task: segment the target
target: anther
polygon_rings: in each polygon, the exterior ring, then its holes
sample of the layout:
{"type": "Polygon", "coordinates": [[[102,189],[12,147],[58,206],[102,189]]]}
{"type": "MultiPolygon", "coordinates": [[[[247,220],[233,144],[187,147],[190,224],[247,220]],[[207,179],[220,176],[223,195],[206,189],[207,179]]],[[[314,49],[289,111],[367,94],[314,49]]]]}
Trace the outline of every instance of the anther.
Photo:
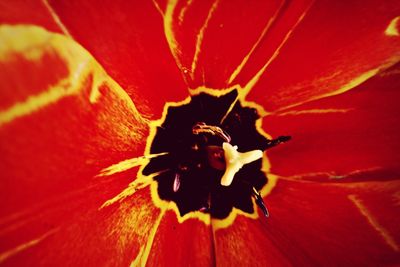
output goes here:
{"type": "Polygon", "coordinates": [[[179,190],[181,182],[180,177],[181,176],[177,173],[176,173],[174,178],[173,187],[173,191],[176,192],[179,190]]]}
{"type": "Polygon", "coordinates": [[[220,127],[216,126],[208,125],[203,122],[197,122],[192,128],[192,133],[196,135],[200,134],[201,133],[206,133],[217,136],[223,139],[224,141],[229,143],[231,141],[231,137],[223,130],[220,127]]]}
{"type": "Polygon", "coordinates": [[[255,198],[256,202],[256,203],[262,211],[265,216],[265,217],[269,217],[269,213],[268,209],[267,209],[262,197],[260,193],[253,187],[253,194],[255,198]]]}

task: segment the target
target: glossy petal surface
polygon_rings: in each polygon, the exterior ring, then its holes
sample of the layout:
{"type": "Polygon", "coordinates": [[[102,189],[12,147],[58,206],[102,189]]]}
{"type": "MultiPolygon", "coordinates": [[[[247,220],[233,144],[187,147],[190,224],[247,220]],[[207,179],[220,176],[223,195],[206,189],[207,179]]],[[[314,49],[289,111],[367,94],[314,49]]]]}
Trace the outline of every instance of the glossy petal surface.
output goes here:
{"type": "MultiPolygon", "coordinates": [[[[1,187],[1,209],[2,239],[0,261],[14,265],[13,260],[24,260],[25,256],[14,258],[14,254],[21,253],[27,256],[27,262],[67,262],[68,258],[74,261],[83,263],[87,256],[83,253],[81,259],[71,257],[68,253],[91,248],[92,261],[96,250],[95,245],[105,248],[119,249],[117,245],[111,246],[106,242],[102,245],[96,240],[101,236],[109,236],[114,225],[136,223],[127,217],[127,207],[114,207],[112,213],[110,210],[98,212],[98,208],[108,199],[119,193],[136,176],[135,172],[119,179],[113,176],[107,177],[94,177],[105,167],[129,157],[135,157],[143,153],[144,146],[143,139],[148,133],[146,122],[139,115],[129,97],[104,71],[92,57],[80,46],[64,36],[47,32],[41,28],[30,26],[20,26],[16,27],[2,26],[0,32],[3,43],[1,54],[1,127],[0,131],[1,141],[0,152],[2,156],[1,165],[2,172],[1,187]],[[47,252],[49,248],[57,248],[59,253],[43,256],[40,251],[47,252]],[[40,243],[32,255],[23,252],[40,243]],[[90,228],[94,236],[85,238],[90,228]]],[[[145,194],[142,204],[133,209],[156,209],[144,198],[149,196],[145,194]]],[[[149,218],[139,218],[152,222],[151,217],[158,212],[154,210],[149,218]]],[[[122,242],[117,234],[112,238],[113,242],[122,242]]],[[[139,212],[132,212],[132,216],[139,216],[139,212]]],[[[152,228],[152,223],[148,223],[148,227],[152,228]]],[[[133,242],[134,238],[128,238],[133,242]]]]}
{"type": "Polygon", "coordinates": [[[101,2],[97,1],[16,1],[0,1],[0,168],[2,172],[0,183],[0,263],[9,266],[23,265],[148,266],[188,265],[195,266],[327,266],[394,266],[400,264],[399,191],[399,112],[398,103],[400,44],[399,34],[400,8],[398,1],[314,1],[170,0],[101,2]],[[225,89],[235,86],[241,91],[240,98],[259,104],[260,111],[266,111],[262,123],[263,130],[274,137],[285,134],[294,136],[290,142],[268,151],[265,170],[270,173],[269,182],[261,192],[272,217],[249,218],[238,214],[232,224],[222,227],[219,221],[182,220],[165,206],[155,206],[147,183],[134,167],[142,164],[149,121],[158,119],[166,102],[183,100],[198,87],[225,89]]]}
{"type": "Polygon", "coordinates": [[[307,266],[312,265],[323,266],[332,264],[345,266],[386,265],[395,265],[399,263],[399,236],[398,228],[394,222],[399,211],[398,202],[398,192],[400,184],[398,181],[392,182],[360,183],[343,185],[337,184],[325,184],[310,182],[280,180],[274,190],[265,200],[269,203],[271,215],[270,219],[249,220],[238,218],[237,223],[226,229],[218,230],[215,234],[217,258],[217,265],[229,266],[239,261],[248,266],[254,265],[289,266],[307,266]],[[389,219],[382,214],[390,214],[389,219]]]}
{"type": "Polygon", "coordinates": [[[285,176],[295,176],[300,179],[318,180],[327,178],[331,181],[337,181],[343,178],[343,181],[358,179],[357,177],[376,179],[377,175],[383,179],[397,179],[400,173],[399,164],[399,157],[400,141],[398,137],[400,129],[398,102],[400,81],[398,72],[399,66],[394,66],[361,84],[352,90],[343,94],[311,102],[264,118],[264,126],[272,135],[276,135],[283,131],[292,134],[295,141],[269,152],[273,172],[285,176]],[[307,157],[301,157],[302,151],[307,151],[307,157]]]}
{"type": "Polygon", "coordinates": [[[147,117],[158,118],[166,101],[179,101],[187,96],[187,91],[179,70],[171,54],[164,35],[163,18],[152,1],[133,2],[125,1],[112,2],[84,1],[49,1],[49,6],[56,13],[71,36],[88,50],[95,57],[108,73],[112,77],[120,84],[132,99],[141,113],[147,117]]]}

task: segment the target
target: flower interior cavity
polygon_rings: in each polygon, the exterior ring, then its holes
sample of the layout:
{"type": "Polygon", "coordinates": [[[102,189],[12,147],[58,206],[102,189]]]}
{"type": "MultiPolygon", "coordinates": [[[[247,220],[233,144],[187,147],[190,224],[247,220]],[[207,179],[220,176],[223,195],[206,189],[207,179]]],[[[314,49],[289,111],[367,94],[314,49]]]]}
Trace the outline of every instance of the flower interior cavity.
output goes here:
{"type": "Polygon", "coordinates": [[[198,211],[209,214],[212,218],[223,219],[227,218],[234,208],[249,214],[255,213],[254,202],[260,208],[265,216],[270,216],[259,192],[268,182],[266,175],[261,169],[263,152],[267,149],[290,139],[290,136],[281,136],[274,140],[270,140],[261,134],[256,127],[256,121],[261,117],[255,108],[244,106],[238,99],[238,90],[233,90],[219,97],[203,92],[192,96],[189,102],[181,105],[168,107],[165,118],[157,128],[154,137],[151,141],[150,154],[165,154],[151,159],[141,172],[145,175],[153,175],[158,185],[157,192],[160,199],[175,202],[181,216],[198,211]]]}

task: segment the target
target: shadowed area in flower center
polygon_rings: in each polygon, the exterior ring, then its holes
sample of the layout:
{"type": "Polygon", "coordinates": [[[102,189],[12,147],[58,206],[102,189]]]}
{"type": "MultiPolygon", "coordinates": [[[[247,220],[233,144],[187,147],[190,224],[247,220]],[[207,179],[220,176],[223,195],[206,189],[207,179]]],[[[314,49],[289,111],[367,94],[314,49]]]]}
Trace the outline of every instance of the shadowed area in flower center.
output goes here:
{"type": "Polygon", "coordinates": [[[167,154],[152,159],[143,169],[143,175],[157,174],[154,179],[158,182],[158,195],[163,200],[175,202],[181,216],[194,211],[199,211],[205,213],[210,213],[212,217],[222,219],[228,217],[234,207],[250,214],[254,212],[253,201],[254,189],[258,191],[267,183],[267,178],[261,170],[262,160],[260,159],[244,165],[235,175],[232,184],[228,186],[221,185],[221,179],[226,168],[216,168],[216,161],[220,160],[220,165],[225,166],[225,160],[223,156],[222,144],[227,141],[214,133],[204,132],[195,135],[192,128],[200,122],[218,127],[230,136],[230,143],[237,146],[239,152],[246,152],[252,150],[264,150],[271,145],[271,141],[259,133],[256,128],[256,122],[260,117],[257,110],[251,107],[245,107],[237,100],[238,92],[234,90],[224,95],[217,97],[203,92],[190,98],[190,102],[177,106],[170,106],[163,122],[157,127],[155,135],[151,143],[150,153],[154,154],[167,152],[167,154]]]}

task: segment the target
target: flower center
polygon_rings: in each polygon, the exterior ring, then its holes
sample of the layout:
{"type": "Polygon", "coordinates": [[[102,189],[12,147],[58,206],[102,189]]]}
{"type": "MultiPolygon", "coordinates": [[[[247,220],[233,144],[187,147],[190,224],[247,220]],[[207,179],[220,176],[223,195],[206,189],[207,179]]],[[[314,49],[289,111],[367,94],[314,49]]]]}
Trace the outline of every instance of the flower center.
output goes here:
{"type": "Polygon", "coordinates": [[[192,96],[189,102],[185,104],[168,108],[165,118],[157,128],[154,137],[151,141],[150,154],[166,153],[161,156],[151,159],[142,171],[144,175],[155,175],[154,180],[158,182],[157,192],[160,199],[174,202],[177,206],[181,216],[194,212],[208,213],[214,218],[223,219],[227,218],[234,208],[250,214],[254,213],[254,201],[267,217],[268,211],[259,192],[267,182],[267,178],[261,169],[263,151],[282,142],[288,141],[290,137],[283,136],[271,141],[257,131],[256,122],[260,117],[256,109],[244,106],[237,100],[238,92],[234,90],[226,94],[218,97],[205,93],[192,96]]]}

